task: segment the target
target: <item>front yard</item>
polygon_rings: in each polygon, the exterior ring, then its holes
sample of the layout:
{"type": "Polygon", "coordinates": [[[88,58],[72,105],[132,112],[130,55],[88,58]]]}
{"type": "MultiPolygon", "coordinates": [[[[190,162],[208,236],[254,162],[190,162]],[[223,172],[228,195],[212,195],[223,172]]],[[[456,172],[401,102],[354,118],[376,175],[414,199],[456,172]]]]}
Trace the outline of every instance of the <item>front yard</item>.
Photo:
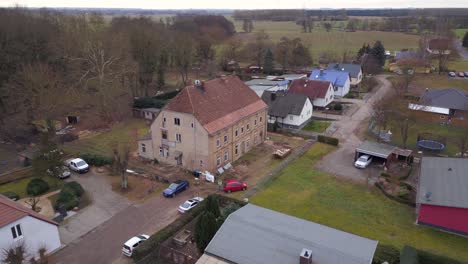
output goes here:
{"type": "Polygon", "coordinates": [[[468,239],[434,230],[429,228],[415,225],[415,209],[390,200],[383,195],[380,191],[373,187],[369,189],[364,185],[357,184],[349,181],[338,179],[326,173],[314,169],[315,163],[325,155],[334,150],[332,146],[316,143],[306,154],[292,162],[280,175],[267,185],[263,191],[251,198],[252,203],[278,211],[366,237],[378,240],[380,244],[388,244],[401,248],[405,245],[410,245],[424,250],[458,259],[468,260],[468,239]]]}
{"type": "Polygon", "coordinates": [[[304,126],[303,130],[308,131],[320,133],[322,133],[328,128],[331,123],[330,121],[324,121],[312,120],[305,126],[304,126]]]}
{"type": "MultiPolygon", "coordinates": [[[[13,192],[19,195],[20,199],[23,198],[30,196],[26,193],[27,184],[31,181],[32,177],[28,177],[20,180],[15,181],[0,185],[0,194],[2,193],[9,192],[13,192]]],[[[55,177],[49,176],[45,176],[41,178],[48,183],[50,188],[48,192],[51,192],[60,189],[63,185],[63,181],[55,177]]]]}

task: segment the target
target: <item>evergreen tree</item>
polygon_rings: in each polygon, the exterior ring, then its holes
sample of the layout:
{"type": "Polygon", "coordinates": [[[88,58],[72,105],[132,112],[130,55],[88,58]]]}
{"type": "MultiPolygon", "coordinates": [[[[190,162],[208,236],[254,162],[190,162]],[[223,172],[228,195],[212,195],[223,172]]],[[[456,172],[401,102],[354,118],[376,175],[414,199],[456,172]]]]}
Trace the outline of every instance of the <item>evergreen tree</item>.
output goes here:
{"type": "Polygon", "coordinates": [[[374,56],[377,60],[380,66],[383,67],[385,64],[386,57],[385,54],[385,49],[381,41],[376,41],[374,44],[374,45],[370,51],[370,54],[374,56]]]}
{"type": "Polygon", "coordinates": [[[219,228],[219,225],[217,221],[215,216],[209,211],[204,211],[199,217],[195,227],[195,239],[198,249],[202,254],[209,243],[216,233],[219,228]]]}
{"type": "Polygon", "coordinates": [[[206,204],[206,211],[211,213],[217,218],[221,216],[221,214],[218,200],[216,196],[211,195],[207,197],[206,204]]]}
{"type": "Polygon", "coordinates": [[[267,49],[264,60],[264,72],[268,74],[270,74],[273,72],[274,68],[274,59],[273,54],[270,49],[267,49]]]}
{"type": "Polygon", "coordinates": [[[462,46],[468,48],[468,31],[466,32],[465,32],[462,43],[462,46]]]}

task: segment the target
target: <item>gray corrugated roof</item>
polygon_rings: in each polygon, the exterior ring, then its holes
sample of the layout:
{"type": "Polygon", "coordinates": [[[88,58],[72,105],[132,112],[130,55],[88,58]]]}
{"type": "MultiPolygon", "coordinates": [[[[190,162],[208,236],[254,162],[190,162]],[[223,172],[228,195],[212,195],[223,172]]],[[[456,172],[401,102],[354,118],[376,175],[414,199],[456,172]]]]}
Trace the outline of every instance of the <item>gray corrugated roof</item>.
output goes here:
{"type": "Polygon", "coordinates": [[[434,205],[455,207],[468,208],[468,159],[458,158],[423,157],[421,164],[421,170],[419,186],[417,199],[419,203],[434,205]],[[426,199],[426,194],[428,194],[429,199],[426,199]]]}
{"type": "Polygon", "coordinates": [[[220,257],[234,263],[243,264],[299,264],[299,256],[303,248],[311,249],[313,263],[324,264],[367,264],[371,263],[378,241],[368,239],[325,226],[260,207],[252,204],[248,204],[230,215],[204,251],[209,254],[220,257]]]}
{"type": "Polygon", "coordinates": [[[261,79],[253,79],[244,83],[248,86],[271,86],[280,85],[284,85],[288,82],[284,80],[273,81],[275,80],[261,79]]]}
{"type": "Polygon", "coordinates": [[[296,115],[300,115],[303,109],[304,105],[307,100],[307,96],[301,94],[297,94],[285,93],[280,91],[278,92],[264,91],[262,95],[262,99],[268,106],[268,114],[271,116],[281,117],[285,117],[289,114],[296,115]],[[276,99],[273,101],[271,100],[272,94],[276,94],[276,99]]]}
{"type": "Polygon", "coordinates": [[[358,152],[378,157],[384,158],[388,158],[393,152],[396,148],[395,146],[392,146],[385,144],[374,142],[369,141],[365,141],[355,150],[358,152]]]}
{"type": "Polygon", "coordinates": [[[333,63],[329,64],[327,69],[330,70],[344,71],[349,73],[352,78],[357,78],[359,73],[360,71],[361,73],[361,65],[357,64],[346,64],[333,63]]]}
{"type": "Polygon", "coordinates": [[[460,90],[449,88],[450,89],[436,90],[431,90],[424,93],[421,98],[420,102],[427,105],[446,108],[460,110],[468,111],[468,94],[460,90]]]}

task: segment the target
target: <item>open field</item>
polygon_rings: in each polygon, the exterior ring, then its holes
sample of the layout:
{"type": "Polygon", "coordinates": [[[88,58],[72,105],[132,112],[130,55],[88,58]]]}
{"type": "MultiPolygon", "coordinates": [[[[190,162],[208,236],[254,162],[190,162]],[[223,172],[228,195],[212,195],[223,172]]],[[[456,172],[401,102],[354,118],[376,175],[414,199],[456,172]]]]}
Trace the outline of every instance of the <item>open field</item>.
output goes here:
{"type": "Polygon", "coordinates": [[[414,208],[389,200],[373,186],[369,191],[366,186],[343,180],[338,179],[326,173],[314,169],[314,164],[323,156],[335,148],[317,142],[306,154],[291,163],[280,175],[267,185],[265,189],[250,200],[255,204],[342,230],[373,239],[379,240],[379,244],[388,244],[401,248],[406,244],[438,254],[446,255],[453,258],[468,260],[468,240],[462,237],[445,233],[414,224],[415,220],[414,208]]]}
{"type": "Polygon", "coordinates": [[[462,28],[460,29],[456,29],[454,30],[455,34],[458,38],[462,39],[466,31],[467,32],[468,32],[468,28],[462,28]]]}
{"type": "Polygon", "coordinates": [[[133,118],[117,124],[107,131],[68,143],[63,146],[66,152],[75,154],[84,153],[98,154],[108,156],[112,155],[113,148],[117,146],[118,143],[128,143],[132,151],[137,149],[136,140],[150,130],[143,119],[134,119],[133,118]]]}

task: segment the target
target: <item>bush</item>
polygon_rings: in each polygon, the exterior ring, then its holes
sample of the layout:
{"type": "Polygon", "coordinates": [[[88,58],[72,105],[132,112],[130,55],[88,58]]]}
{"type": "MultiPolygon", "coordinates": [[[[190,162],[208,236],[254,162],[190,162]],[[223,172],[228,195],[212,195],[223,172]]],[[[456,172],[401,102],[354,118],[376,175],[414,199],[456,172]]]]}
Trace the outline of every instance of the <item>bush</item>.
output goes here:
{"type": "Polygon", "coordinates": [[[318,141],[319,142],[320,142],[331,145],[338,146],[339,142],[339,140],[337,138],[325,136],[323,135],[319,135],[317,139],[318,141]]]}
{"type": "Polygon", "coordinates": [[[221,216],[221,213],[219,208],[219,204],[218,200],[216,196],[208,196],[206,200],[206,211],[211,213],[213,214],[215,218],[217,218],[221,216]]]}
{"type": "MultiPolygon", "coordinates": [[[[199,217],[195,227],[195,234],[194,234],[197,247],[200,253],[203,253],[205,249],[209,243],[216,233],[220,226],[216,219],[216,216],[209,211],[205,210],[199,217]]],[[[208,209],[208,207],[205,208],[208,209]]]]}
{"type": "Polygon", "coordinates": [[[65,190],[62,190],[59,194],[59,195],[56,201],[55,208],[57,209],[62,206],[63,206],[68,210],[70,210],[78,206],[79,202],[79,199],[73,192],[65,190]]]}
{"type": "Polygon", "coordinates": [[[391,176],[389,173],[383,172],[382,171],[381,176],[385,178],[390,178],[391,176]]]}
{"type": "Polygon", "coordinates": [[[63,186],[62,191],[69,192],[76,196],[76,197],[80,197],[84,194],[84,190],[82,186],[78,183],[75,181],[71,181],[73,182],[68,182],[63,186]]]}
{"type": "Polygon", "coordinates": [[[136,99],[135,98],[133,105],[134,108],[140,108],[138,109],[145,108],[160,108],[164,107],[167,103],[167,100],[159,99],[158,99],[154,97],[144,97],[136,99]]]}
{"type": "Polygon", "coordinates": [[[8,192],[1,193],[5,196],[10,199],[16,201],[17,199],[18,201],[20,197],[19,196],[17,193],[10,191],[6,191],[8,192]]]}
{"type": "Polygon", "coordinates": [[[400,186],[398,196],[399,197],[403,199],[407,199],[408,201],[410,192],[406,187],[407,186],[400,186]]]}
{"type": "Polygon", "coordinates": [[[231,204],[227,206],[223,209],[223,216],[225,220],[231,213],[232,213],[239,209],[241,207],[238,204],[234,203],[231,204]]]}
{"type": "Polygon", "coordinates": [[[79,138],[78,135],[67,133],[69,134],[65,134],[60,137],[62,143],[63,142],[71,142],[77,140],[79,138]]]}
{"type": "Polygon", "coordinates": [[[50,189],[49,184],[45,181],[39,178],[34,178],[28,183],[27,188],[27,194],[34,196],[40,195],[45,193],[50,189]]]}
{"type": "Polygon", "coordinates": [[[343,105],[341,103],[338,103],[334,104],[334,110],[337,111],[342,111],[343,109],[343,105]]]}
{"type": "Polygon", "coordinates": [[[398,264],[400,260],[400,253],[398,249],[392,246],[388,245],[378,244],[377,249],[376,249],[372,263],[375,264],[380,264],[386,262],[390,264],[398,264]]]}
{"type": "Polygon", "coordinates": [[[155,99],[164,100],[168,100],[173,98],[181,91],[177,90],[173,90],[175,91],[167,92],[165,93],[154,97],[155,99]]]}
{"type": "Polygon", "coordinates": [[[79,157],[86,161],[89,165],[97,166],[98,167],[106,165],[110,165],[113,163],[113,159],[109,157],[101,156],[101,155],[85,153],[86,154],[83,154],[79,157]]]}

